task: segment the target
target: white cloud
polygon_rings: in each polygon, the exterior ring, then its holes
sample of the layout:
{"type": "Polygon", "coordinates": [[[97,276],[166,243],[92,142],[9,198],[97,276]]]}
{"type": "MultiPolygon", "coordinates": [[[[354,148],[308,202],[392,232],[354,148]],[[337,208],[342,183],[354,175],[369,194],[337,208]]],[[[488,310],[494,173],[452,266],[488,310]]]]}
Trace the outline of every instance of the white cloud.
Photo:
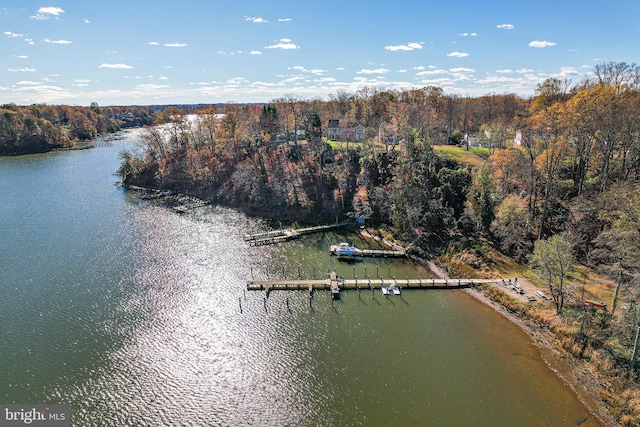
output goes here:
{"type": "Polygon", "coordinates": [[[516,73],[526,74],[527,73],[531,73],[535,71],[533,69],[525,68],[521,68],[517,70],[516,69],[516,73]]]}
{"type": "Polygon", "coordinates": [[[36,14],[30,17],[31,19],[40,20],[46,20],[52,17],[59,17],[61,13],[64,13],[64,10],[58,7],[42,7],[38,9],[36,14]]]}
{"type": "Polygon", "coordinates": [[[55,40],[45,39],[44,41],[47,43],[55,44],[59,44],[64,45],[72,44],[74,42],[67,40],[55,40]]]}
{"type": "Polygon", "coordinates": [[[90,24],[90,20],[85,18],[84,21],[85,24],[90,24]]]}
{"type": "Polygon", "coordinates": [[[456,68],[452,68],[448,71],[450,71],[453,73],[473,73],[477,72],[475,70],[470,68],[465,68],[460,67],[456,68]]]}
{"type": "Polygon", "coordinates": [[[249,82],[248,80],[242,77],[234,77],[236,78],[232,78],[226,81],[226,83],[230,85],[237,86],[243,84],[245,84],[249,82]]]}
{"type": "Polygon", "coordinates": [[[575,67],[571,67],[563,66],[565,67],[560,67],[560,75],[563,77],[572,76],[576,76],[581,74],[575,67]]]}
{"type": "Polygon", "coordinates": [[[252,55],[261,55],[262,53],[261,51],[253,50],[249,53],[252,55]]]}
{"type": "Polygon", "coordinates": [[[33,68],[24,67],[26,68],[8,68],[7,71],[12,72],[34,72],[37,70],[33,68]]]}
{"type": "Polygon", "coordinates": [[[462,52],[455,51],[448,53],[447,56],[452,57],[456,57],[460,58],[469,56],[469,54],[465,52],[462,52]]]}
{"type": "Polygon", "coordinates": [[[458,35],[462,37],[477,37],[478,35],[478,34],[474,32],[470,33],[466,33],[467,32],[463,33],[459,33],[458,35]]]}
{"type": "Polygon", "coordinates": [[[260,17],[245,17],[245,20],[248,21],[256,23],[268,23],[269,21],[264,19],[260,17]]]}
{"type": "Polygon", "coordinates": [[[379,68],[377,69],[363,69],[357,72],[357,74],[368,74],[366,75],[373,74],[385,74],[389,72],[390,70],[383,68],[379,68]]]}
{"type": "Polygon", "coordinates": [[[168,85],[145,84],[144,84],[139,84],[141,85],[136,85],[136,89],[146,91],[154,91],[160,89],[170,88],[170,86],[168,85]]]}
{"type": "Polygon", "coordinates": [[[5,31],[4,34],[5,35],[12,38],[21,37],[23,36],[23,34],[15,33],[9,31],[5,31]]]}
{"type": "Polygon", "coordinates": [[[97,67],[100,68],[119,69],[132,69],[133,67],[129,65],[120,63],[121,64],[116,64],[104,63],[97,67]]]}
{"type": "Polygon", "coordinates": [[[185,43],[165,43],[164,46],[167,47],[185,47],[188,45],[185,43]]]}
{"type": "Polygon", "coordinates": [[[496,26],[498,27],[496,28],[508,30],[512,30],[514,29],[514,25],[512,24],[500,24],[496,26]]]}
{"type": "Polygon", "coordinates": [[[410,51],[418,49],[422,49],[422,44],[424,43],[415,42],[411,42],[405,45],[395,45],[385,46],[384,49],[392,51],[410,51]]]}
{"type": "Polygon", "coordinates": [[[530,47],[540,48],[544,48],[552,46],[554,46],[558,43],[554,42],[546,41],[541,41],[534,40],[533,42],[532,40],[529,44],[530,47]]]}
{"type": "Polygon", "coordinates": [[[416,73],[416,76],[426,76],[442,74],[446,74],[448,73],[446,70],[442,69],[434,69],[430,70],[426,70],[416,73]]]}
{"type": "Polygon", "coordinates": [[[509,69],[500,69],[495,71],[497,72],[495,73],[508,74],[513,73],[513,70],[509,69]]]}
{"type": "Polygon", "coordinates": [[[50,14],[55,16],[59,16],[62,13],[64,13],[64,10],[58,7],[40,7],[42,8],[38,9],[38,13],[46,14],[50,14]]]}
{"type": "Polygon", "coordinates": [[[264,48],[269,49],[281,49],[286,50],[295,49],[299,49],[300,47],[292,42],[292,40],[287,38],[281,38],[278,43],[273,45],[267,46],[264,48]]]}
{"type": "Polygon", "coordinates": [[[160,44],[161,43],[153,41],[148,43],[149,45],[153,45],[156,46],[160,44]]]}
{"type": "Polygon", "coordinates": [[[16,56],[16,58],[21,59],[28,59],[28,56],[26,55],[18,55],[20,56],[16,56]]]}
{"type": "Polygon", "coordinates": [[[293,20],[290,18],[279,18],[278,21],[281,22],[289,22],[293,20]]]}

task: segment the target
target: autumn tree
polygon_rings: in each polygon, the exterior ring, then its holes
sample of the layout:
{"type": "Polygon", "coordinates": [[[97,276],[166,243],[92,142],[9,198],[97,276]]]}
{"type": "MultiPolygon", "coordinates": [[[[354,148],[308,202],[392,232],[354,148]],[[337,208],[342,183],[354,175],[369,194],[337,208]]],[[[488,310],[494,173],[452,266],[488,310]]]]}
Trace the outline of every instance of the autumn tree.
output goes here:
{"type": "Polygon", "coordinates": [[[565,282],[569,271],[575,262],[571,246],[563,236],[556,234],[548,239],[536,241],[530,262],[532,268],[542,276],[548,288],[556,307],[557,314],[561,313],[563,309],[566,297],[565,282]]]}
{"type": "Polygon", "coordinates": [[[611,307],[612,315],[618,305],[618,300],[622,286],[640,275],[640,195],[637,186],[618,184],[602,195],[602,205],[599,216],[607,225],[594,240],[595,248],[592,258],[598,263],[601,269],[616,280],[616,286],[613,293],[611,307]]]}

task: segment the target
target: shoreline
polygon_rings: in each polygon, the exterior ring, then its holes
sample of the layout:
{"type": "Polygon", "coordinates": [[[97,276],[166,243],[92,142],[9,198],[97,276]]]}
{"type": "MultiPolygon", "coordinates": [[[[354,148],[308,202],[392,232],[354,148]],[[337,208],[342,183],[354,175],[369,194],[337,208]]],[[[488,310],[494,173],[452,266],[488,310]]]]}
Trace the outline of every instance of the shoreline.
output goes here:
{"type": "Polygon", "coordinates": [[[599,396],[600,382],[588,368],[586,363],[569,356],[564,356],[553,342],[553,336],[549,336],[550,332],[545,332],[533,326],[523,319],[515,315],[503,306],[487,297],[481,289],[465,289],[460,290],[477,301],[490,307],[503,316],[509,321],[517,326],[530,337],[533,344],[538,348],[545,363],[577,396],[580,401],[584,404],[590,415],[597,419],[605,427],[615,427],[620,425],[609,412],[605,404],[599,396]]]}

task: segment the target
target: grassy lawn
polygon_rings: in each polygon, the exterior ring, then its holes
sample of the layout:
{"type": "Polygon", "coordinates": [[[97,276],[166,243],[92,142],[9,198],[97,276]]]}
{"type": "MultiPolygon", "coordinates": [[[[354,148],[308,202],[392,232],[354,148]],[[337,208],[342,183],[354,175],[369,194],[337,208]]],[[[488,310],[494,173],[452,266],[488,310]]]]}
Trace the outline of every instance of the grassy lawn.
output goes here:
{"type": "Polygon", "coordinates": [[[441,157],[459,162],[460,163],[467,164],[473,166],[480,166],[488,160],[489,154],[489,148],[471,147],[467,152],[466,147],[462,147],[449,145],[434,146],[435,152],[441,157]]]}

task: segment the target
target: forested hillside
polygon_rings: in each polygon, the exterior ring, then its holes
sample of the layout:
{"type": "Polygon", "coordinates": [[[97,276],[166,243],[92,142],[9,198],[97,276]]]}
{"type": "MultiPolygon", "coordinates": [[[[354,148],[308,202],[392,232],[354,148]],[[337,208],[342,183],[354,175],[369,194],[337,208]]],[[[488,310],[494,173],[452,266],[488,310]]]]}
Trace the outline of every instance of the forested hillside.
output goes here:
{"type": "Polygon", "coordinates": [[[72,147],[80,141],[86,141],[94,139],[99,135],[114,132],[122,128],[152,124],[155,119],[153,114],[145,107],[111,107],[101,108],[95,103],[88,107],[66,106],[33,105],[26,107],[21,107],[14,104],[7,104],[0,106],[0,155],[13,155],[46,152],[56,149],[72,147]]]}
{"type": "Polygon", "coordinates": [[[425,250],[435,238],[444,239],[474,233],[494,240],[504,252],[525,261],[535,241],[561,232],[571,240],[579,260],[591,263],[597,248],[605,244],[601,233],[619,225],[620,210],[633,202],[640,169],[640,97],[637,67],[624,64],[601,64],[594,69],[594,77],[571,88],[565,80],[549,79],[539,86],[533,99],[522,99],[512,95],[494,95],[471,99],[445,94],[437,87],[397,91],[383,91],[366,88],[353,94],[339,92],[327,101],[280,98],[267,105],[209,107],[191,121],[177,109],[167,109],[161,116],[166,125],[149,129],[144,136],[144,157],[125,156],[122,172],[127,181],[192,192],[254,211],[304,220],[362,215],[373,226],[388,225],[397,235],[425,250]],[[438,156],[433,148],[444,144],[481,145],[489,158],[484,164],[468,165],[438,156]],[[364,126],[361,141],[327,140],[328,122],[339,118],[364,126]],[[627,193],[623,207],[616,199],[627,193]]]}

